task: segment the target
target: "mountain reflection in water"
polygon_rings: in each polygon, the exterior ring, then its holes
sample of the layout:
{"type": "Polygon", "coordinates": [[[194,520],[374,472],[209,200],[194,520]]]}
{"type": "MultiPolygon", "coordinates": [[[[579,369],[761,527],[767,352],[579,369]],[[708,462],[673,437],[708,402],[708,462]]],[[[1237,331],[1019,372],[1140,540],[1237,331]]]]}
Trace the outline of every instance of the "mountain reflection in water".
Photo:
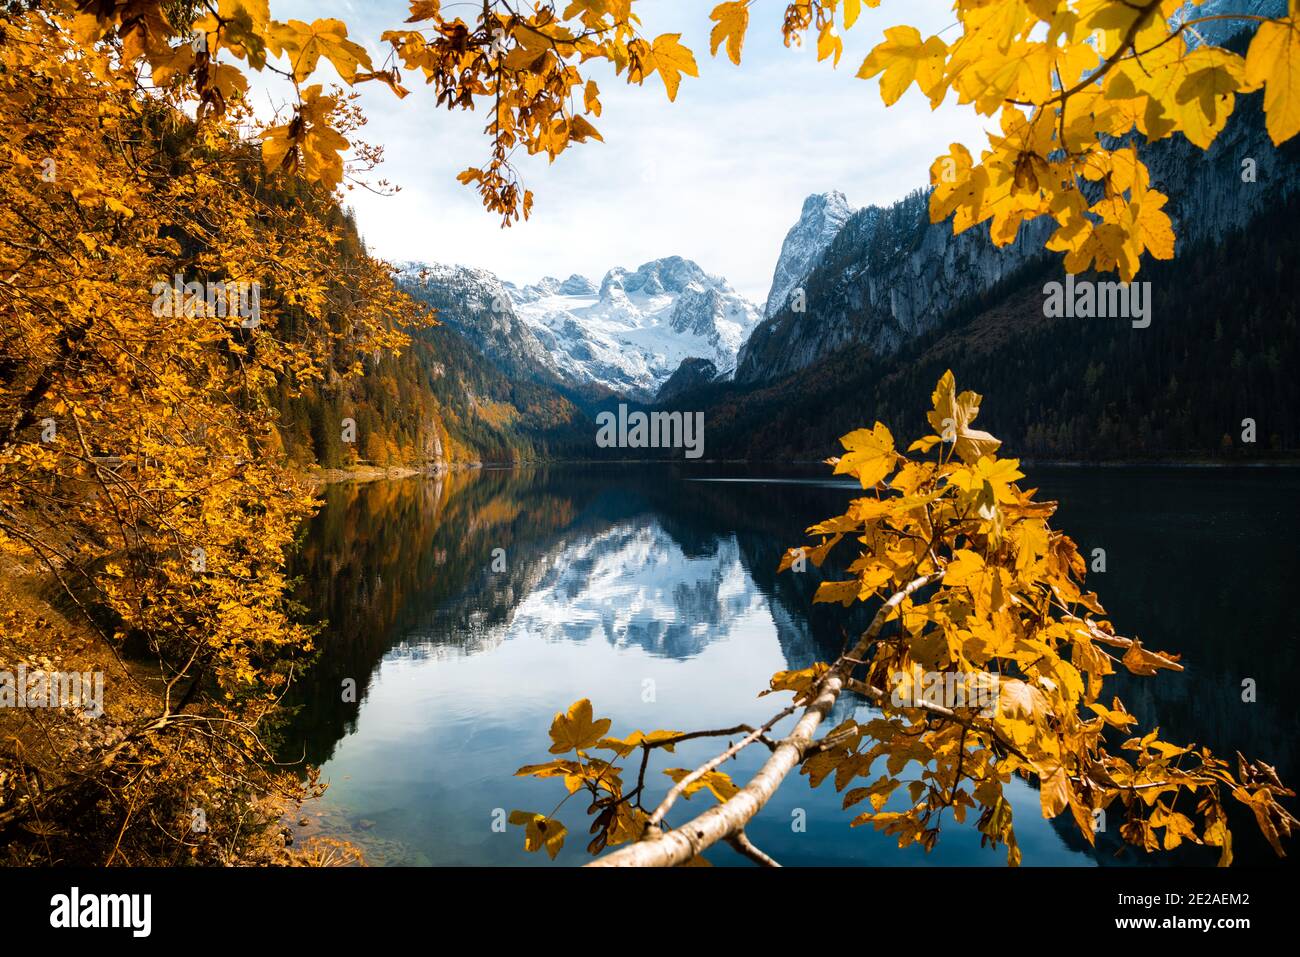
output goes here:
{"type": "MultiPolygon", "coordinates": [[[[493,830],[494,815],[516,809],[550,811],[563,791],[554,783],[513,777],[516,767],[546,759],[552,714],[586,696],[619,734],[638,728],[700,729],[766,720],[776,698],[756,699],[772,673],[831,659],[866,624],[862,610],[810,604],[818,582],[838,569],[775,574],[783,549],[804,542],[803,528],[842,509],[855,487],[826,479],[825,472],[640,466],[463,472],[441,478],[330,486],[295,563],[304,606],[323,624],[321,660],[293,691],[299,711],[284,736],[283,755],[324,767],[326,828],[368,847],[373,863],[544,865],[546,858],[523,853],[520,829],[493,830]],[[341,700],[347,678],[358,686],[354,701],[341,700]]],[[[1090,578],[1121,632],[1183,656],[1188,670],[1150,680],[1119,676],[1114,689],[1145,725],[1159,723],[1167,740],[1197,741],[1230,756],[1235,748],[1275,764],[1287,782],[1294,782],[1297,710],[1284,683],[1295,672],[1297,636],[1290,595],[1300,563],[1292,546],[1300,517],[1286,508],[1300,477],[1289,471],[1030,469],[1032,484],[1064,504],[1054,524],[1073,535],[1085,554],[1104,546],[1109,572],[1090,578]],[[1240,701],[1244,678],[1258,682],[1257,703],[1240,701]]],[[[1003,853],[983,850],[973,826],[947,822],[938,846],[929,856],[866,828],[852,829],[831,782],[810,790],[805,778],[791,778],[748,830],[757,843],[785,864],[1003,864],[1003,853]]],[[[1159,859],[1124,851],[1109,833],[1091,850],[1067,820],[1043,821],[1036,791],[1018,780],[1009,787],[1025,864],[1213,863],[1199,848],[1159,859]]],[[[583,863],[584,802],[578,797],[561,813],[572,833],[559,862],[583,863]]],[[[1235,818],[1237,860],[1270,863],[1272,856],[1242,817],[1235,818]]],[[[717,741],[682,744],[667,766],[693,766],[716,753],[717,741]]],[[[756,769],[766,753],[752,748],[725,768],[739,781],[756,769]]],[[[831,720],[871,714],[861,700],[845,695],[831,720]]],[[[702,809],[707,797],[680,803],[669,823],[702,809]]],[[[726,848],[709,853],[714,863],[742,863],[726,848]]]]}

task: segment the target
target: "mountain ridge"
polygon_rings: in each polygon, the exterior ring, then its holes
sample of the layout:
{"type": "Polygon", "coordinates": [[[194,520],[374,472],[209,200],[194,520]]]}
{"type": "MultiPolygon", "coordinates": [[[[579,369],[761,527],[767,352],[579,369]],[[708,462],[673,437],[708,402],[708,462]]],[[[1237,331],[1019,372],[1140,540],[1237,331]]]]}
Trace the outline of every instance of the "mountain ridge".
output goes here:
{"type": "Polygon", "coordinates": [[[741,345],[761,317],[758,308],[720,277],[706,273],[696,262],[676,255],[645,262],[634,270],[616,267],[607,272],[598,285],[577,274],[562,282],[550,278],[525,286],[505,284],[514,309],[555,361],[562,375],[572,382],[600,386],[634,399],[649,400],[687,358],[710,360],[726,375],[732,371],[741,345]]]}

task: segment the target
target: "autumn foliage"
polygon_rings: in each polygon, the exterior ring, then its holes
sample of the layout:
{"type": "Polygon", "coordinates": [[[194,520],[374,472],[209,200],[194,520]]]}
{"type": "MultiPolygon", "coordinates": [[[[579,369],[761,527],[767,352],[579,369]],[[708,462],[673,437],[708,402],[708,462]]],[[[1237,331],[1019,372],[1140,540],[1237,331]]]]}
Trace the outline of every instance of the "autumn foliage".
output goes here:
{"type": "Polygon", "coordinates": [[[32,13],[0,18],[0,119],[9,133],[0,152],[0,305],[6,318],[0,329],[0,559],[5,565],[0,616],[2,666],[65,671],[88,628],[103,662],[125,661],[109,678],[105,717],[87,725],[72,710],[8,710],[0,763],[0,828],[13,855],[100,863],[234,860],[275,814],[249,814],[248,802],[270,792],[288,798],[303,794],[297,781],[272,772],[264,739],[287,683],[313,649],[286,598],[285,553],[314,502],[310,487],[286,466],[270,389],[304,390],[325,378],[360,375],[362,354],[399,348],[407,339],[399,327],[416,312],[375,260],[341,260],[328,194],[292,183],[272,184],[241,131],[249,113],[232,95],[216,109],[213,90],[183,84],[150,90],[120,64],[138,44],[154,49],[154,21],[141,21],[116,44],[88,45],[85,22],[32,13]],[[241,313],[228,293],[175,296],[193,283],[196,289],[250,290],[241,313]],[[333,368],[334,354],[350,354],[349,366],[333,368]],[[207,829],[190,828],[197,807],[207,829]]]}
{"type": "MultiPolygon", "coordinates": [[[[845,542],[858,545],[844,579],[821,583],[814,601],[871,605],[876,616],[857,642],[834,661],[773,676],[767,693],[791,693],[794,702],[761,725],[686,733],[664,730],[609,737],[610,719],[596,719],[585,698],[554,718],[551,752],[565,757],[519,769],[521,775],[562,778],[569,795],[589,800],[593,854],[623,843],[631,846],[601,861],[614,864],[682,864],[694,862],[717,839],[729,840],[750,857],[764,857],[743,838],[744,824],[761,808],[784,773],[796,766],[814,788],[831,780],[856,826],[869,825],[897,838],[900,847],[936,845],[946,813],[958,824],[973,821],[987,846],[1005,846],[1009,865],[1021,862],[1007,786],[1016,777],[1036,783],[1044,818],[1068,814],[1089,844],[1108,813],[1125,841],[1147,851],[1170,850],[1185,842],[1217,847],[1221,866],[1232,862],[1232,841],[1224,800],[1246,805],[1278,855],[1297,820],[1277,802],[1292,795],[1270,766],[1238,756],[1235,767],[1204,746],[1167,743],[1155,729],[1143,732],[1118,698],[1106,693],[1106,678],[1121,668],[1140,677],[1183,668],[1178,658],[1118,633],[1095,594],[1084,589],[1085,564],[1072,539],[1049,525],[1056,504],[1037,501],[1015,459],[998,457],[999,440],[974,427],[982,397],[958,390],[949,371],[934,389],[929,421],[934,431],[901,450],[883,423],[846,435],[833,471],[856,479],[864,491],[842,514],[808,528],[815,543],[788,551],[780,568],[797,573],[807,561],[818,567],[845,542]],[[663,771],[674,783],[658,805],[647,804],[649,758],[685,740],[707,736],[733,739],[717,758],[695,769],[669,768],[663,771]],[[867,720],[848,718],[816,740],[811,734],[843,689],[860,695],[875,711],[867,720]],[[740,750],[759,744],[773,755],[751,782],[734,782],[720,766],[740,750]],[[675,799],[706,791],[719,803],[713,810],[665,832],[663,821],[675,799]],[[979,701],[950,693],[957,687],[989,690],[979,701]],[[797,712],[801,720],[781,737],[773,729],[797,712]]],[[[526,849],[558,853],[566,828],[555,816],[515,811],[510,820],[526,828],[526,849]]]]}

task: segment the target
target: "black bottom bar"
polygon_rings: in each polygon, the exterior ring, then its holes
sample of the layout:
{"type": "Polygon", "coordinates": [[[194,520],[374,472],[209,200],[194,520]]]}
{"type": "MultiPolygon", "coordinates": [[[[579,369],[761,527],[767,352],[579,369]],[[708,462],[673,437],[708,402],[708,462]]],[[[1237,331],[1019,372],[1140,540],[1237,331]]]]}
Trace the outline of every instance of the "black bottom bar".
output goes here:
{"type": "Polygon", "coordinates": [[[1270,870],[913,868],[761,870],[735,869],[619,872],[565,869],[358,869],[0,870],[0,891],[8,941],[113,939],[119,945],[188,943],[250,945],[313,943],[335,946],[351,940],[377,942],[414,936],[477,933],[494,948],[507,939],[526,945],[575,933],[579,941],[597,925],[614,940],[630,931],[669,943],[684,919],[707,924],[711,914],[721,922],[715,928],[732,947],[751,934],[760,941],[776,931],[772,923],[808,929],[825,920],[842,931],[860,920],[892,936],[934,935],[936,945],[961,930],[951,922],[957,914],[1007,930],[1121,937],[1199,934],[1225,944],[1239,934],[1276,933],[1294,928],[1297,916],[1283,868],[1270,870]],[[85,927],[84,923],[117,923],[115,927],[85,927]]]}

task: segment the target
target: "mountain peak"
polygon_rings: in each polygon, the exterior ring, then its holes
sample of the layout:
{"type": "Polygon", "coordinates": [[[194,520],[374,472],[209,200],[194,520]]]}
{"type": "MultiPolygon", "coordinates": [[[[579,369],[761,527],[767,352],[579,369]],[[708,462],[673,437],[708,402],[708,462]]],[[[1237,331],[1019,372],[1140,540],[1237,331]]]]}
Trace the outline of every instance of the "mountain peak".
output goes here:
{"type": "Polygon", "coordinates": [[[601,285],[600,295],[603,300],[611,298],[619,291],[625,294],[639,293],[648,296],[682,293],[692,283],[700,285],[718,281],[709,276],[693,261],[680,256],[670,256],[644,263],[633,272],[621,267],[616,267],[607,273],[601,285]]]}
{"type": "Polygon", "coordinates": [[[520,315],[571,381],[597,384],[628,395],[649,399],[687,357],[703,357],[719,368],[733,369],[741,345],[761,318],[758,309],[721,278],[707,273],[696,263],[682,256],[669,256],[640,264],[634,271],[620,266],[606,272],[596,298],[590,283],[580,289],[570,281],[509,289],[520,315]]]}
{"type": "Polygon", "coordinates": [[[558,285],[557,292],[562,295],[577,296],[587,296],[594,295],[597,291],[595,285],[585,276],[575,273],[558,285]]]}
{"type": "Polygon", "coordinates": [[[396,267],[395,276],[399,287],[416,299],[436,308],[441,321],[455,328],[478,350],[507,374],[549,380],[559,376],[560,369],[528,325],[516,312],[511,288],[488,270],[455,264],[408,262],[396,267]]]}
{"type": "Polygon", "coordinates": [[[765,317],[771,317],[785,305],[791,293],[816,265],[821,256],[854,212],[843,193],[836,190],[809,195],[804,201],[799,219],[786,236],[774,273],[772,286],[764,310],[765,317]]]}
{"type": "Polygon", "coordinates": [[[504,283],[513,302],[518,303],[534,302],[540,299],[558,295],[567,296],[595,296],[597,292],[595,285],[585,276],[575,273],[563,281],[551,275],[544,277],[534,284],[519,286],[512,283],[504,283]]]}
{"type": "MultiPolygon", "coordinates": [[[[790,309],[787,299],[752,332],[739,355],[735,379],[743,384],[771,382],[797,372],[848,346],[863,347],[874,358],[885,358],[1007,282],[1020,281],[1027,271],[1047,265],[1059,272],[1062,263],[1045,248],[1055,225],[1049,216],[1023,224],[1013,242],[1004,248],[994,246],[987,226],[955,234],[951,221],[931,222],[929,190],[923,188],[886,207],[865,207],[854,214],[807,274],[797,280],[817,308],[802,315],[790,309]]],[[[1258,103],[1241,107],[1208,150],[1201,150],[1184,137],[1168,138],[1143,146],[1142,158],[1153,184],[1179,184],[1166,210],[1177,225],[1180,250],[1248,228],[1252,218],[1297,189],[1293,157],[1286,151],[1272,151],[1258,103]],[[1258,185],[1241,186],[1241,157],[1256,158],[1258,185]]]]}
{"type": "Polygon", "coordinates": [[[836,189],[827,192],[810,194],[804,201],[801,213],[801,219],[808,219],[819,214],[825,215],[827,211],[843,210],[847,214],[852,212],[852,208],[849,204],[845,195],[836,189]]]}

